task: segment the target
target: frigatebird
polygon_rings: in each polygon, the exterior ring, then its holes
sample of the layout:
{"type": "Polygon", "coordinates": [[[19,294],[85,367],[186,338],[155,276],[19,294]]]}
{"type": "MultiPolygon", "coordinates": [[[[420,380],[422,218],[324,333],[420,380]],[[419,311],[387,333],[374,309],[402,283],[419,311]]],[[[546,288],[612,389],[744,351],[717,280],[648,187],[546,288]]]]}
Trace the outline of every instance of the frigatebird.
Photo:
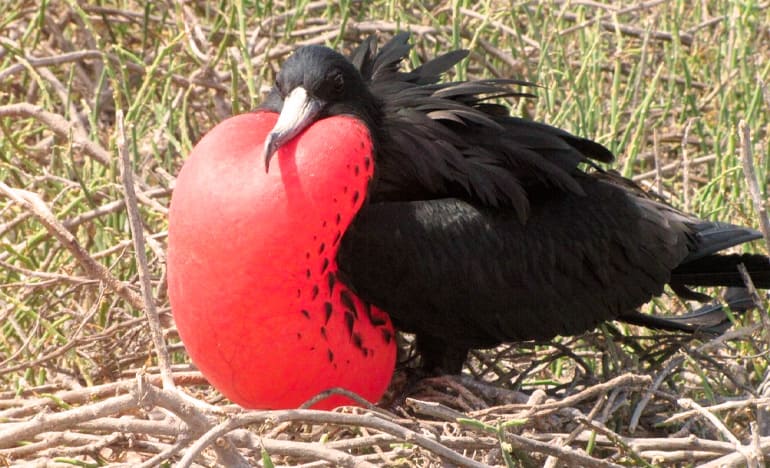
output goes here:
{"type": "Polygon", "coordinates": [[[459,372],[469,350],[522,340],[541,340],[588,331],[604,321],[615,320],[662,329],[691,331],[698,326],[640,313],[637,308],[662,292],[666,284],[685,299],[707,299],[689,286],[742,286],[737,264],[746,264],[757,287],[770,288],[770,264],[766,255],[720,254],[721,250],[762,237],[758,231],[730,224],[700,220],[646,194],[632,182],[598,166],[615,158],[604,146],[543,123],[513,116],[495,99],[529,94],[511,90],[512,85],[533,86],[525,81],[502,79],[440,82],[441,75],[467,56],[468,51],[452,51],[405,73],[400,66],[410,52],[407,33],[398,34],[378,51],[374,37],[364,41],[348,58],[326,47],[311,45],[297,49],[278,72],[275,86],[260,109],[281,113],[265,144],[264,161],[267,171],[275,151],[320,118],[348,114],[365,123],[374,145],[374,177],[368,187],[365,202],[344,234],[337,254],[338,276],[357,296],[387,312],[398,330],[415,333],[423,367],[430,371],[459,372]]]}
{"type": "MultiPolygon", "coordinates": [[[[425,372],[459,373],[469,349],[491,347],[501,343],[583,333],[604,321],[616,320],[658,328],[690,331],[707,325],[699,314],[667,319],[637,312],[638,307],[663,292],[666,283],[684,299],[706,299],[690,286],[743,286],[736,265],[744,263],[757,287],[770,288],[770,265],[765,255],[721,254],[724,249],[761,237],[753,229],[697,219],[645,193],[632,182],[600,166],[614,157],[603,145],[542,123],[512,116],[501,98],[527,98],[528,82],[503,79],[441,82],[442,75],[468,55],[466,51],[449,52],[407,72],[400,69],[410,49],[407,34],[398,34],[378,51],[375,39],[368,39],[348,58],[322,46],[299,47],[284,64],[268,97],[258,111],[232,117],[216,125],[195,147],[178,176],[169,211],[168,290],[177,327],[191,358],[211,383],[237,404],[255,408],[291,408],[332,387],[343,387],[377,402],[392,377],[396,353],[394,329],[415,333],[425,372]]],[[[328,408],[350,401],[335,396],[319,405],[328,408]]]]}

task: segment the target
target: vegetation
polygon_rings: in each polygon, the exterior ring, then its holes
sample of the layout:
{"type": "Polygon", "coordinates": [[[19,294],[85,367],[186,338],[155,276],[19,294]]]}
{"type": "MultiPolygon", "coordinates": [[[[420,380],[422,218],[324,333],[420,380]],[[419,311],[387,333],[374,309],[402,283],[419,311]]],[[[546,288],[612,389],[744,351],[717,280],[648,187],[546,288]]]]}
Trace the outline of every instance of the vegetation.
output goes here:
{"type": "MultiPolygon", "coordinates": [[[[752,157],[763,201],[768,193],[770,109],[770,4],[757,1],[641,1],[622,7],[591,2],[400,2],[392,0],[325,2],[95,2],[0,2],[0,276],[0,461],[11,463],[36,460],[49,466],[123,464],[153,466],[164,462],[325,466],[472,464],[539,466],[692,465],[761,465],[770,452],[767,308],[738,316],[727,335],[691,337],[608,324],[586,335],[474,353],[467,370],[475,379],[440,379],[423,384],[412,399],[384,410],[349,408],[335,412],[246,412],[225,403],[191,367],[176,334],[166,297],[164,253],[168,205],[175,175],[194,143],[219,120],[255,108],[271,85],[278,66],[298,44],[320,43],[348,51],[369,34],[388,36],[401,29],[413,31],[412,64],[453,48],[469,48],[473,54],[454,71],[456,77],[517,77],[537,83],[536,98],[509,102],[514,112],[596,139],[618,154],[616,169],[680,207],[705,217],[759,228],[759,214],[751,199],[740,152],[752,157]],[[158,370],[127,210],[137,202],[154,298],[178,387],[217,408],[181,398],[171,387],[156,388],[158,370]],[[126,150],[137,199],[126,198],[118,149],[126,150]],[[202,434],[210,441],[240,427],[208,449],[202,434]],[[742,120],[749,138],[738,131],[742,120]]],[[[649,313],[674,314],[691,307],[671,295],[649,305],[649,313]]],[[[757,242],[751,248],[766,252],[768,247],[757,242]]]]}

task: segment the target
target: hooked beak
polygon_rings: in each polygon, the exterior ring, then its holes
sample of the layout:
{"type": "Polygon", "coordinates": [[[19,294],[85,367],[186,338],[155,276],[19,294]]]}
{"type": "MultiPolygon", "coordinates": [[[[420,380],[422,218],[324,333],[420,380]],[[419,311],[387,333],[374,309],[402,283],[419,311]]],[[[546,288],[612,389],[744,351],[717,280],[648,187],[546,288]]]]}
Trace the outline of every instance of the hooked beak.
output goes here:
{"type": "Polygon", "coordinates": [[[265,140],[263,155],[266,173],[268,172],[270,160],[279,148],[293,138],[313,122],[323,107],[323,101],[310,97],[305,89],[300,86],[291,91],[284,101],[282,109],[276,124],[265,140]]]}

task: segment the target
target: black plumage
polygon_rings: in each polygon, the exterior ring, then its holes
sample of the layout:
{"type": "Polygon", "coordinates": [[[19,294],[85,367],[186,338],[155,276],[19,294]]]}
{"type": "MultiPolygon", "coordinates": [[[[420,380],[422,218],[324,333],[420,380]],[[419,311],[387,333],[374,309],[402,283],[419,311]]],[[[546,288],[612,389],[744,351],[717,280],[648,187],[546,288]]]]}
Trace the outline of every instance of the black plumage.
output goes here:
{"type": "Polygon", "coordinates": [[[489,99],[530,94],[514,91],[511,86],[533,86],[518,80],[488,80],[439,83],[440,76],[468,54],[464,51],[449,52],[407,73],[399,68],[409,51],[408,34],[398,34],[378,52],[374,39],[368,39],[347,59],[323,46],[300,47],[278,73],[276,86],[261,108],[282,112],[298,87],[311,104],[289,124],[278,122],[265,156],[268,162],[273,150],[315,120],[329,115],[350,114],[367,123],[375,147],[375,173],[366,202],[343,237],[337,257],[340,278],[363,299],[387,311],[399,329],[415,333],[425,368],[458,373],[469,349],[491,347],[503,342],[547,338],[584,332],[609,319],[660,328],[691,330],[698,324],[640,314],[636,308],[662,292],[666,283],[685,298],[705,299],[688,288],[692,286],[741,286],[737,263],[746,263],[758,287],[770,288],[770,261],[763,255],[718,255],[720,250],[761,237],[757,231],[737,226],[699,220],[650,197],[629,180],[599,168],[593,161],[610,162],[614,156],[602,145],[539,122],[509,116],[507,109],[489,99]]]}

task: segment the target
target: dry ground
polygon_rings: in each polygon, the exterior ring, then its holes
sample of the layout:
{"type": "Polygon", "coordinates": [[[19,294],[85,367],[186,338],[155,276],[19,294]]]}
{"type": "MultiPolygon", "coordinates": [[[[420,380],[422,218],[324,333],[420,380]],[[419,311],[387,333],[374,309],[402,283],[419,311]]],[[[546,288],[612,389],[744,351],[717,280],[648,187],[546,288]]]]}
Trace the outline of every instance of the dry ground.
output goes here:
{"type": "MultiPolygon", "coordinates": [[[[176,172],[195,141],[218,121],[257,106],[282,60],[299,44],[324,43],[347,51],[367,34],[389,35],[405,28],[414,32],[412,62],[460,46],[473,53],[455,72],[458,77],[517,77],[540,83],[536,100],[510,102],[514,111],[599,140],[618,154],[617,169],[699,216],[759,227],[759,215],[746,180],[758,180],[760,205],[767,197],[770,115],[770,3],[648,0],[620,7],[591,2],[451,2],[343,1],[341,5],[302,1],[297,8],[282,3],[101,1],[100,6],[72,1],[0,2],[0,321],[0,463],[42,466],[160,465],[435,466],[694,466],[761,466],[770,453],[767,308],[736,318],[733,328],[722,337],[692,337],[608,324],[583,336],[561,338],[552,343],[526,343],[471,355],[466,378],[427,381],[412,398],[394,407],[262,412],[243,411],[222,400],[190,365],[176,334],[165,291],[165,244],[167,207],[176,172]],[[170,353],[171,371],[161,389],[157,349],[170,353]],[[754,173],[743,171],[741,153],[754,163],[754,173]],[[153,343],[152,316],[164,343],[153,343]]],[[[678,313],[690,306],[669,295],[646,307],[652,313],[678,313]]],[[[761,242],[747,248],[768,252],[761,242]]]]}

